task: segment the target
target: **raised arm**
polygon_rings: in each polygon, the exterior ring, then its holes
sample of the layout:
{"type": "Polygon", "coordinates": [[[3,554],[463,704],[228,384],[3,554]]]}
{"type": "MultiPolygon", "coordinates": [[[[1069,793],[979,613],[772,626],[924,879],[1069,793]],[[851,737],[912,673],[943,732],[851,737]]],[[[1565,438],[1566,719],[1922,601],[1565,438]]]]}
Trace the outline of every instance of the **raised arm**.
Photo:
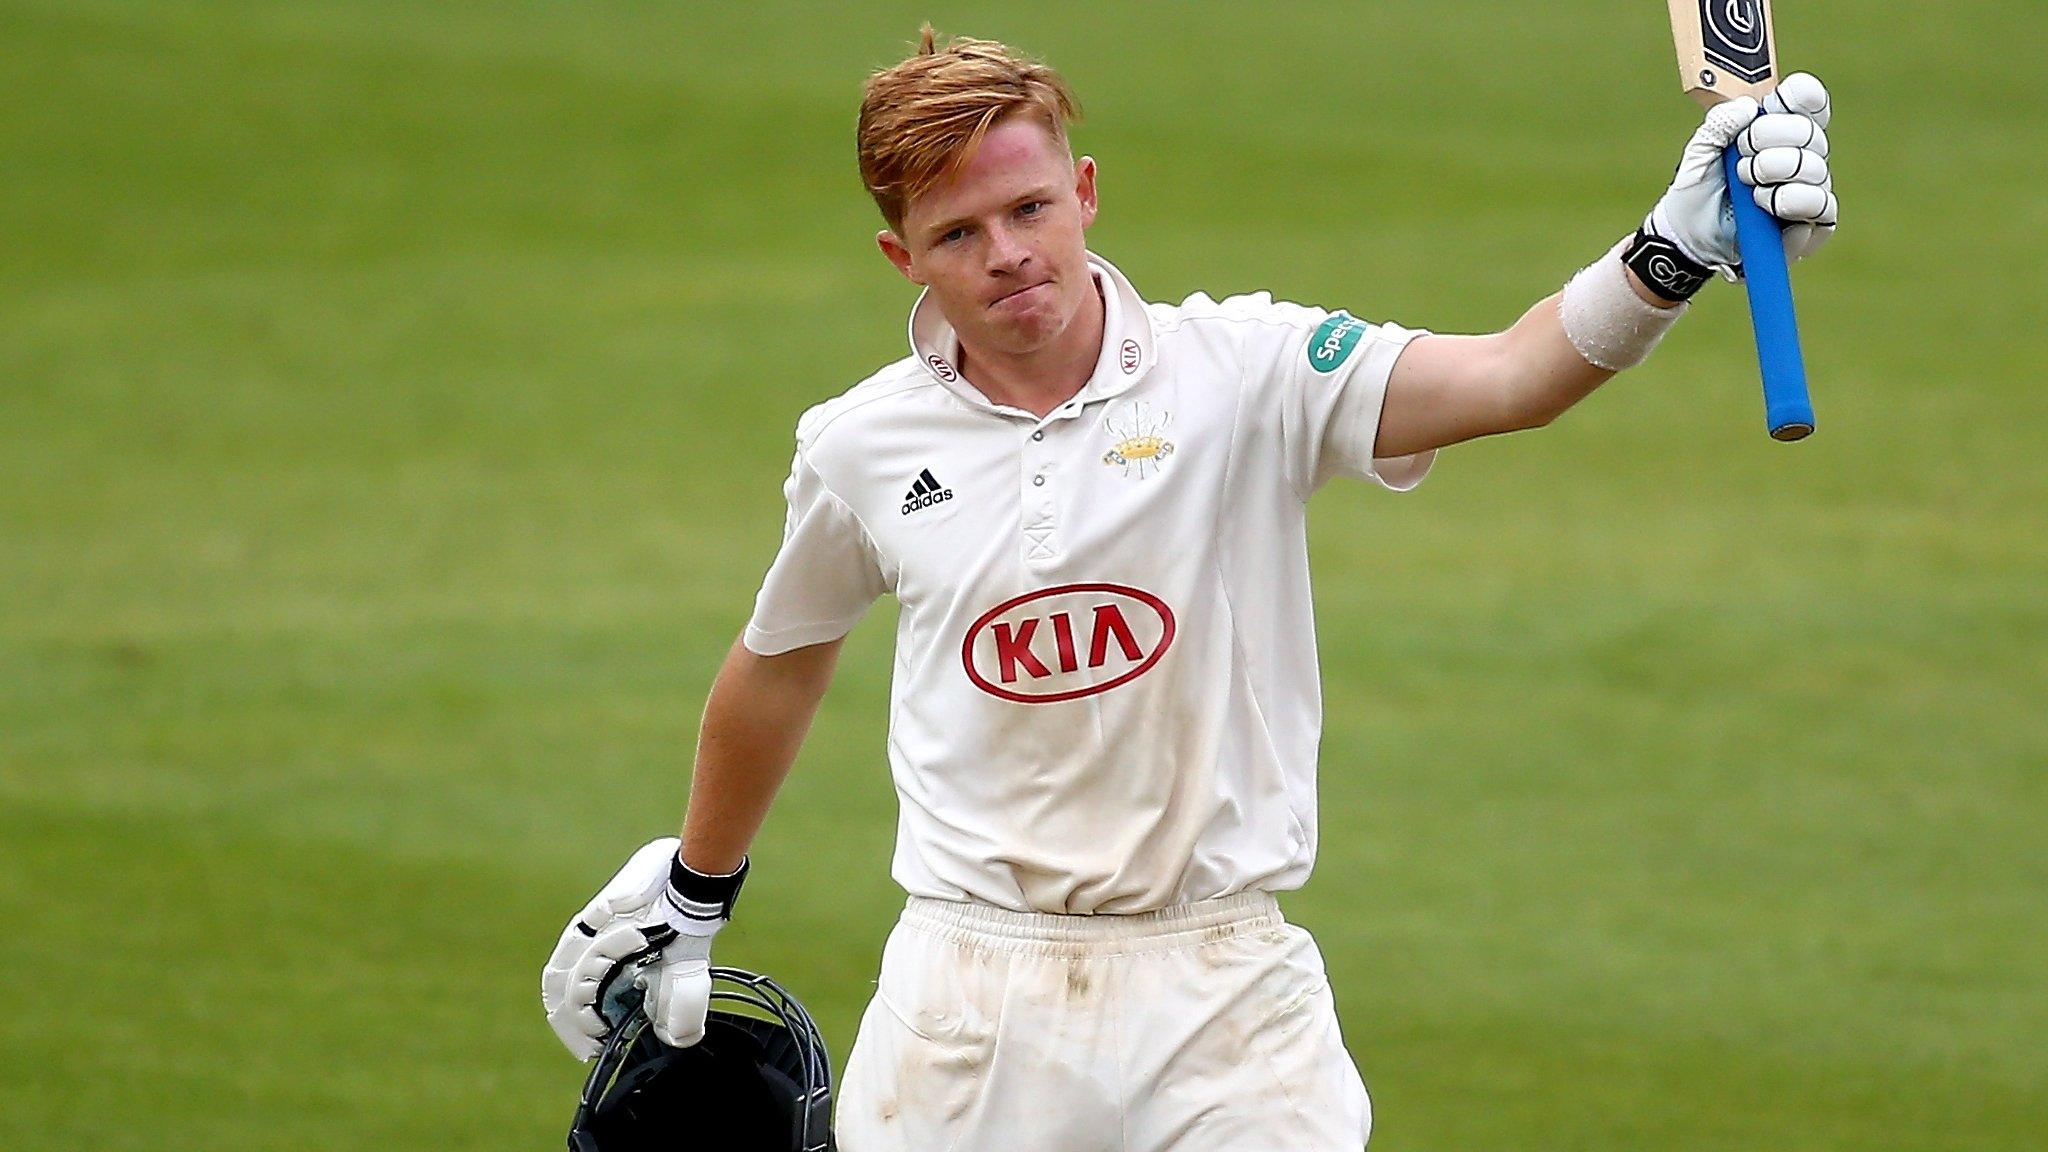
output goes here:
{"type": "MultiPolygon", "coordinates": [[[[1484,436],[1545,425],[1616,374],[1592,364],[1569,342],[1559,315],[1560,293],[1538,302],[1510,329],[1489,335],[1429,335],[1418,338],[1402,352],[1389,379],[1374,450],[1375,457],[1388,458],[1426,451],[1484,436]]],[[[1648,307],[1672,305],[1652,297],[1629,272],[1627,280],[1648,307]]]]}

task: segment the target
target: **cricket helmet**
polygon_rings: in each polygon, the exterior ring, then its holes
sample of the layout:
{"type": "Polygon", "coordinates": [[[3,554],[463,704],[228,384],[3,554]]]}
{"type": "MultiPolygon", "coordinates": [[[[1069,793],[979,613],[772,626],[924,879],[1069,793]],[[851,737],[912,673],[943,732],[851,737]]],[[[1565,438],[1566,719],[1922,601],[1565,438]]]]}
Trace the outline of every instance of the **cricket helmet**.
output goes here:
{"type": "Polygon", "coordinates": [[[832,1152],[830,1059],[821,1034],[801,1003],[769,978],[736,968],[713,967],[711,1003],[702,1040],[687,1048],[674,1048],[659,1041],[641,1007],[636,989],[608,1000],[606,1015],[619,1014],[586,1082],[567,1138],[570,1152],[681,1152],[693,1132],[717,1131],[716,1148],[733,1152],[832,1152]]]}

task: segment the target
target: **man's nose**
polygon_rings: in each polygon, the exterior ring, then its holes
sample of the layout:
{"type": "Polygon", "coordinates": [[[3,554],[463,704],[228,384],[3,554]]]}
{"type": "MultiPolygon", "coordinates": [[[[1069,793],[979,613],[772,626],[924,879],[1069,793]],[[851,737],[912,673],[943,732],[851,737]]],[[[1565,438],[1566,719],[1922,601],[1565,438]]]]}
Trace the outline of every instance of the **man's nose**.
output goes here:
{"type": "Polygon", "coordinates": [[[1003,226],[996,226],[990,230],[987,257],[989,270],[995,274],[1011,273],[1020,269],[1031,258],[1028,249],[1011,229],[1003,226]]]}

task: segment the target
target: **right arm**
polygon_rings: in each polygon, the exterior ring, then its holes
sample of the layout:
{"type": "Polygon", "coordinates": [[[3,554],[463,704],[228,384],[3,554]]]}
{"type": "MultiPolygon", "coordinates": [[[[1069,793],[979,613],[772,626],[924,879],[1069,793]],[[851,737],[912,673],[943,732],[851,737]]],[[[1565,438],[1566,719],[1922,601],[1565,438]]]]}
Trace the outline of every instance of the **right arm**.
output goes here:
{"type": "Polygon", "coordinates": [[[725,659],[711,689],[702,720],[682,834],[681,858],[693,870],[710,875],[730,874],[740,866],[800,748],[830,682],[844,638],[761,657],[736,641],[725,659]]]}
{"type": "Polygon", "coordinates": [[[743,881],[738,870],[801,746],[829,684],[845,634],[873,600],[889,589],[871,543],[851,510],[833,496],[799,450],[785,491],[790,505],[783,545],[763,584],[748,631],[766,648],[813,640],[772,656],[758,655],[742,641],[733,645],[715,678],[702,719],[681,842],[667,838],[647,844],[564,931],[543,975],[543,1006],[564,1044],[582,1060],[596,1055],[619,1016],[608,991],[628,964],[645,995],[640,1005],[659,1040],[683,1048],[701,1038],[711,991],[709,952],[743,881]]]}

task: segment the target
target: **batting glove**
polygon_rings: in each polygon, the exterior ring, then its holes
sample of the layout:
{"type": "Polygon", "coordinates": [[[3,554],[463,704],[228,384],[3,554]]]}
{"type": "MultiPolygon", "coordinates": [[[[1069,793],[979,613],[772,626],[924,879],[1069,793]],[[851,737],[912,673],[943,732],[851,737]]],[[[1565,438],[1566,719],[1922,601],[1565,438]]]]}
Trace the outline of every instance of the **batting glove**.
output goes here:
{"type": "Polygon", "coordinates": [[[661,920],[658,956],[639,973],[635,983],[645,991],[643,1008],[658,1039],[673,1047],[689,1047],[703,1038],[711,991],[710,952],[712,938],[728,921],[749,867],[745,858],[735,872],[723,876],[697,873],[677,857],[672,859],[669,881],[656,905],[661,920]]]}
{"type": "Polygon", "coordinates": [[[1686,146],[1674,180],[1644,223],[1644,231],[1670,241],[1697,264],[1710,267],[1732,280],[1740,276],[1740,254],[1721,154],[1733,142],[1739,149],[1738,175],[1756,203],[1781,222],[1787,261],[1795,261],[1817,250],[1834,232],[1839,211],[1828,163],[1829,145],[1825,130],[1832,117],[1827,89],[1810,73],[1794,73],[1759,103],[1748,96],[1713,107],[1686,146]]]}
{"type": "Polygon", "coordinates": [[[644,845],[565,928],[542,974],[542,1001],[551,1028],[574,1056],[586,1061],[597,1055],[610,1032],[632,1011],[625,994],[636,986],[646,991],[642,1006],[662,1041],[681,1048],[700,1040],[710,992],[709,943],[728,918],[747,866],[727,877],[702,876],[680,863],[678,839],[664,838],[644,845]]]}

